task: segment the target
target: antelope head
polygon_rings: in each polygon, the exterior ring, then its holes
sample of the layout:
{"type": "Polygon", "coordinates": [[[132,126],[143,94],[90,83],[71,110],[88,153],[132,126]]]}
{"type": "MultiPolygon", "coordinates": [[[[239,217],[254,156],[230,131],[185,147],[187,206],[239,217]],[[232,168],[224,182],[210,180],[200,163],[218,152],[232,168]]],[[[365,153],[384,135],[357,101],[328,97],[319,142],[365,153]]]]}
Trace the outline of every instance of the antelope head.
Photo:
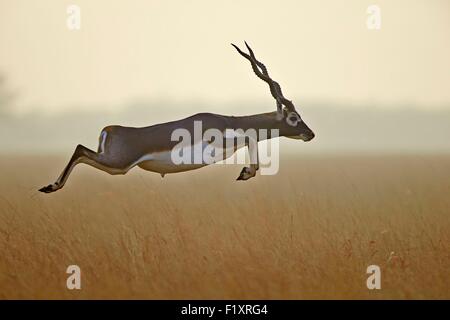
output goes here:
{"type": "Polygon", "coordinates": [[[314,138],[315,134],[306,124],[302,119],[300,115],[296,110],[292,101],[284,97],[279,83],[270,78],[268,71],[264,64],[257,60],[250,46],[245,42],[247,48],[249,53],[243,52],[240,48],[233,44],[232,45],[238,52],[241,55],[245,58],[250,61],[253,70],[256,76],[268,84],[270,89],[271,94],[276,101],[277,111],[276,113],[271,114],[274,118],[274,127],[280,129],[280,135],[283,136],[294,139],[300,139],[306,142],[314,138]]]}

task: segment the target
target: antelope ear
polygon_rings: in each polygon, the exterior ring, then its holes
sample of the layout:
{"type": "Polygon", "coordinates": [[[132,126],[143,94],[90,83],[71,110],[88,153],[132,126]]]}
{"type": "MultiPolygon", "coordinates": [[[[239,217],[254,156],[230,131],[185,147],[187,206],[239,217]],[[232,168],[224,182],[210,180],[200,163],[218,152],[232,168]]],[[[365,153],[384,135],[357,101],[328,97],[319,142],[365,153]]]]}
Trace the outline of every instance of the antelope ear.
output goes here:
{"type": "Polygon", "coordinates": [[[277,110],[276,119],[277,121],[281,121],[285,116],[284,111],[282,108],[280,112],[280,110],[277,110]]]}

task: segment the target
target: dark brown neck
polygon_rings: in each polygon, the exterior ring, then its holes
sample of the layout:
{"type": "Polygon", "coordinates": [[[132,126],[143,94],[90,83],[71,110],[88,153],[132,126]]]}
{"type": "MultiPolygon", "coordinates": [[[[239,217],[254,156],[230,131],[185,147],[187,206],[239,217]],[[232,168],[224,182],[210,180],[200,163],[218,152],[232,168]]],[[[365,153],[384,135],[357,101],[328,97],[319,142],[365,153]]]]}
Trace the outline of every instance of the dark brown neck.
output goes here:
{"type": "Polygon", "coordinates": [[[277,120],[277,112],[271,112],[269,113],[265,113],[253,115],[233,117],[234,116],[228,117],[230,120],[229,127],[233,129],[241,129],[245,131],[249,129],[255,129],[259,135],[259,130],[264,129],[270,134],[271,129],[279,129],[279,136],[283,136],[283,126],[284,120],[277,120]]]}

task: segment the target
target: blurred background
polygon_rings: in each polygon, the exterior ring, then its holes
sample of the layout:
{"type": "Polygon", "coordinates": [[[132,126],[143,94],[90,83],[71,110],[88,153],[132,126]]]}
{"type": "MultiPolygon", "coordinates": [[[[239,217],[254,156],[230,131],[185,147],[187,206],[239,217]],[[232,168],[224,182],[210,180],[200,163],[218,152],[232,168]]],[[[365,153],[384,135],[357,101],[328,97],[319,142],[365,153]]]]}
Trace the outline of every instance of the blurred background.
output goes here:
{"type": "Polygon", "coordinates": [[[145,126],[186,117],[198,112],[210,112],[228,115],[242,115],[274,111],[275,104],[265,83],[255,77],[248,62],[238,55],[231,46],[231,42],[242,46],[246,39],[253,48],[258,58],[266,64],[272,77],[282,85],[285,96],[293,100],[305,121],[316,133],[316,139],[307,144],[282,139],[282,153],[450,153],[450,4],[449,0],[369,1],[362,0],[276,1],[249,0],[245,1],[134,1],[44,0],[38,1],[0,0],[0,154],[40,154],[55,153],[70,154],[79,142],[95,150],[100,129],[109,124],[145,126]],[[368,18],[367,7],[375,3],[381,9],[381,30],[369,30],[366,24],[368,18]],[[81,10],[81,30],[70,30],[67,26],[67,6],[76,4],[81,10]]]}

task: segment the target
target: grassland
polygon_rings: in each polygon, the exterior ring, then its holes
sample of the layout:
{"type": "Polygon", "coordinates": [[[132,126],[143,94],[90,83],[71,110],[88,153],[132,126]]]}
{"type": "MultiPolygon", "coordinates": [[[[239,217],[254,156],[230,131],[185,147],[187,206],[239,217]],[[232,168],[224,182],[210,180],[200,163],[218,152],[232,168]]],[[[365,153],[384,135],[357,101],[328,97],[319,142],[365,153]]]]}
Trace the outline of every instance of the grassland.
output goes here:
{"type": "Polygon", "coordinates": [[[161,177],[138,168],[124,176],[111,176],[86,166],[78,166],[64,189],[50,195],[38,193],[36,189],[53,181],[68,159],[60,157],[0,157],[0,298],[121,298],[292,299],[319,298],[334,299],[427,298],[450,299],[450,156],[406,156],[286,157],[277,176],[259,176],[246,182],[236,182],[241,166],[212,166],[191,172],[161,177]],[[78,264],[82,271],[82,290],[66,290],[66,267],[71,264],[78,264]],[[369,291],[366,286],[366,267],[372,264],[380,265],[382,273],[382,289],[369,291]]]}

